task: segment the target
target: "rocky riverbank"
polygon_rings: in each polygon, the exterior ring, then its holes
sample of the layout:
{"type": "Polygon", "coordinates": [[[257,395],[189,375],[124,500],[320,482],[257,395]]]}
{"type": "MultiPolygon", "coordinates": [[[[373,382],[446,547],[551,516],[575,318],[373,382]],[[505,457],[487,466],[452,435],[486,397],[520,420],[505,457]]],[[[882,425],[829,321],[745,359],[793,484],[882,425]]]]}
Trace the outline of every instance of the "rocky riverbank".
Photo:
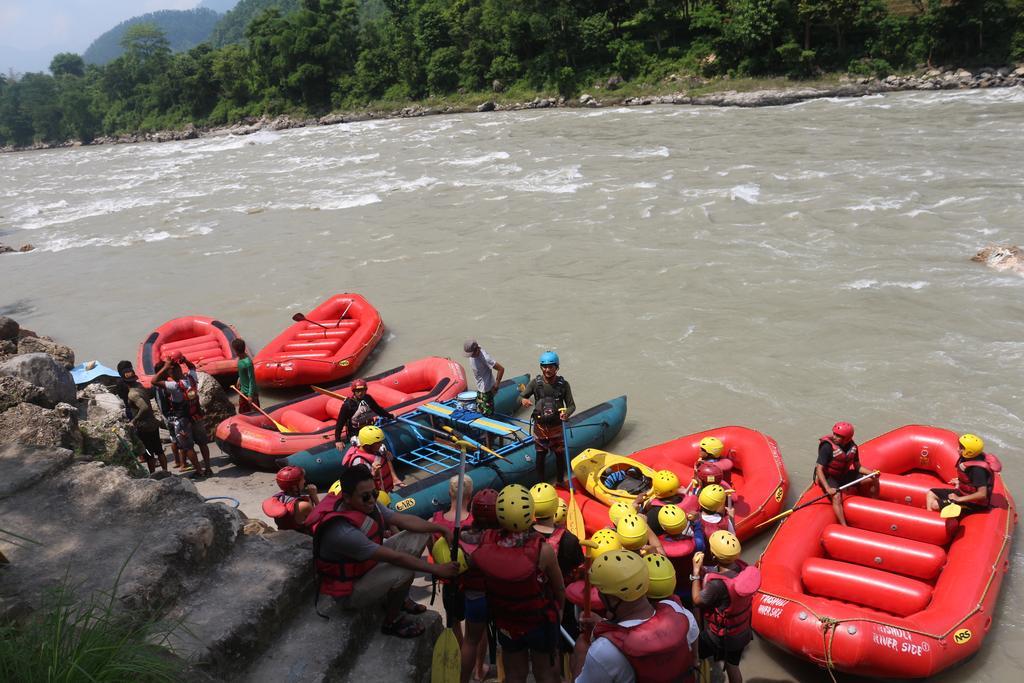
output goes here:
{"type": "MultiPolygon", "coordinates": [[[[913,74],[888,76],[882,79],[844,75],[833,85],[818,87],[788,87],[746,90],[730,89],[734,82],[727,79],[706,80],[701,78],[671,75],[654,90],[660,91],[678,86],[680,90],[628,96],[616,93],[621,85],[621,78],[613,77],[575,98],[553,97],[536,97],[529,101],[509,102],[487,99],[473,103],[447,103],[442,101],[435,105],[414,104],[396,109],[371,109],[331,113],[321,117],[294,117],[287,115],[246,119],[227,126],[200,127],[190,124],[182,129],[98,137],[90,145],[177,141],[224,135],[247,135],[262,131],[276,131],[320,125],[331,125],[377,119],[418,117],[443,114],[579,107],[638,106],[657,104],[750,107],[779,106],[817,98],[836,97],[857,97],[889,92],[924,90],[949,90],[1024,86],[1024,63],[1017,65],[970,70],[963,68],[935,68],[913,74]]],[[[82,142],[71,141],[61,144],[39,144],[26,148],[4,147],[0,151],[18,151],[80,146],[82,142]]]]}
{"type": "MultiPolygon", "coordinates": [[[[331,611],[327,622],[312,610],[314,588],[310,537],[293,531],[275,531],[233,507],[205,498],[199,489],[230,495],[232,483],[247,478],[249,473],[218,465],[217,476],[196,484],[187,477],[158,472],[150,477],[136,459],[142,450],[126,420],[120,399],[100,383],[76,388],[68,370],[75,362],[74,349],[24,328],[9,318],[0,319],[0,624],[24,624],[35,617],[52,589],[66,583],[80,596],[115,590],[117,610],[127,619],[159,620],[172,626],[167,656],[177,662],[181,681],[328,681],[357,680],[369,682],[426,681],[434,640],[441,627],[436,612],[422,616],[429,633],[408,642],[379,634],[379,610],[356,614],[331,611]]],[[[201,376],[200,397],[212,425],[234,410],[220,386],[211,376],[201,376]]],[[[263,474],[263,497],[272,492],[273,474],[263,474]]]]}

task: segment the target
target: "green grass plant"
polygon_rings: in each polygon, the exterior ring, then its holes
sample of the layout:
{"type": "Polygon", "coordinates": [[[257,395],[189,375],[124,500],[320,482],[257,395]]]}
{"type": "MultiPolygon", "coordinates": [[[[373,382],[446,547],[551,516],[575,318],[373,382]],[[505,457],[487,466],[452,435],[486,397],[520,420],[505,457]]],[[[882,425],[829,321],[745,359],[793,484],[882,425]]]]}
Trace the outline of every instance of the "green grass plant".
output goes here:
{"type": "Polygon", "coordinates": [[[120,571],[110,592],[96,592],[85,598],[78,597],[68,577],[44,599],[43,607],[23,622],[0,624],[0,680],[22,683],[109,683],[129,681],[136,683],[156,683],[180,680],[181,664],[165,648],[169,636],[179,626],[144,617],[140,618],[122,609],[116,596],[120,571]]]}

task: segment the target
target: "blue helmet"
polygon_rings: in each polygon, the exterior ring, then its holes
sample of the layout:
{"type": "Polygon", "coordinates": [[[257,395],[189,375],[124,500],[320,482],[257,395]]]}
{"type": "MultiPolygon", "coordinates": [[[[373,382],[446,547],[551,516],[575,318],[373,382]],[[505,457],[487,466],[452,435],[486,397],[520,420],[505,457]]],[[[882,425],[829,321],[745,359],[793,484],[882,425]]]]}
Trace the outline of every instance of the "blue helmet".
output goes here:
{"type": "Polygon", "coordinates": [[[547,351],[540,355],[539,362],[540,366],[549,365],[559,365],[559,358],[556,352],[551,351],[547,351]]]}

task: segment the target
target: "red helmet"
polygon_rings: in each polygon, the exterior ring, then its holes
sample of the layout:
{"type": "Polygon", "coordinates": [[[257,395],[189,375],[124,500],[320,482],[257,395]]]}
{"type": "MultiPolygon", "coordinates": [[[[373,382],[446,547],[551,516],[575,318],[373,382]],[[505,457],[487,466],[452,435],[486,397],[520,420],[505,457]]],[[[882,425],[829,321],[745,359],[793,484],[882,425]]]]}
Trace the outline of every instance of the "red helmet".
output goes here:
{"type": "Polygon", "coordinates": [[[362,379],[357,379],[352,382],[351,387],[351,391],[363,390],[367,389],[367,384],[366,380],[362,379]]]}
{"type": "Polygon", "coordinates": [[[705,485],[715,483],[722,483],[723,471],[719,465],[711,462],[701,461],[696,470],[695,474],[701,485],[705,485]]]}
{"type": "Polygon", "coordinates": [[[844,421],[836,422],[832,429],[834,435],[838,436],[844,439],[851,439],[854,434],[854,428],[852,424],[844,421]]]}
{"type": "Polygon", "coordinates": [[[475,493],[471,502],[471,511],[476,525],[482,528],[498,528],[498,523],[496,507],[497,507],[498,491],[492,488],[485,488],[475,493]]]}
{"type": "Polygon", "coordinates": [[[285,466],[276,473],[276,482],[283,491],[287,492],[295,488],[305,477],[305,472],[301,467],[293,466],[285,466]]]}

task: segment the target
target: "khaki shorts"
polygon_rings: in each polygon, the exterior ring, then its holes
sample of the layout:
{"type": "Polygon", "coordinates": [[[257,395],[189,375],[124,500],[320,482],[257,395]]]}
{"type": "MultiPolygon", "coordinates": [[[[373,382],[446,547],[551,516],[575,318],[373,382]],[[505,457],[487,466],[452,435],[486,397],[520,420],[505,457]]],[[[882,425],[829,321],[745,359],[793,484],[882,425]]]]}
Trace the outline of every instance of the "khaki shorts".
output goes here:
{"type": "MultiPolygon", "coordinates": [[[[343,609],[362,609],[381,601],[390,593],[403,589],[407,591],[414,577],[413,570],[383,562],[381,562],[354,583],[353,594],[338,599],[336,604],[343,609]]],[[[421,556],[430,537],[428,533],[415,533],[403,531],[385,540],[384,547],[416,557],[421,556]]]]}

